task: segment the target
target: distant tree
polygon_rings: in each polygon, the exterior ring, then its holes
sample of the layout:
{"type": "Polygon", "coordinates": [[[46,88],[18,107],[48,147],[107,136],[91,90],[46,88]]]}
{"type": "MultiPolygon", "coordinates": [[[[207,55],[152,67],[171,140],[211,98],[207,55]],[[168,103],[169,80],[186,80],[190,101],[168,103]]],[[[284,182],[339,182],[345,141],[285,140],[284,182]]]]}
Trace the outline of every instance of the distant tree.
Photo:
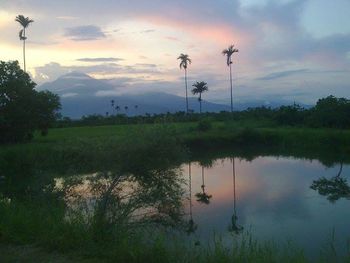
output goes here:
{"type": "Polygon", "coordinates": [[[27,39],[26,34],[26,29],[34,20],[29,19],[29,17],[25,17],[22,15],[18,15],[15,20],[16,21],[22,26],[22,28],[19,32],[19,38],[22,42],[23,40],[23,54],[24,70],[26,73],[26,65],[25,48],[25,44],[27,39]]]}
{"type": "Polygon", "coordinates": [[[230,72],[230,79],[231,103],[231,112],[233,112],[233,94],[232,73],[232,55],[237,52],[238,52],[238,49],[236,49],[235,50],[234,45],[230,45],[228,48],[223,50],[222,53],[227,59],[227,66],[229,66],[230,72]]]}
{"type": "Polygon", "coordinates": [[[109,102],[111,102],[111,105],[113,113],[114,113],[115,109],[114,107],[115,101],[113,99],[109,102]]]}
{"type": "Polygon", "coordinates": [[[124,107],[126,114],[127,116],[128,114],[128,106],[126,106],[124,107]]]}
{"type": "Polygon", "coordinates": [[[208,87],[206,82],[200,81],[202,82],[197,82],[192,85],[194,87],[196,87],[192,89],[192,92],[194,95],[199,94],[199,96],[198,100],[200,104],[200,113],[202,113],[202,94],[203,92],[208,91],[208,87]]]}
{"type": "Polygon", "coordinates": [[[117,111],[117,115],[119,113],[120,109],[121,108],[117,105],[115,108],[115,110],[117,111]]]}
{"type": "Polygon", "coordinates": [[[291,126],[298,125],[303,125],[306,114],[306,110],[299,105],[294,103],[293,105],[289,106],[281,106],[277,111],[276,109],[276,114],[275,119],[278,124],[283,125],[293,125],[291,126]]]}
{"type": "Polygon", "coordinates": [[[57,111],[60,109],[60,104],[58,96],[48,91],[44,91],[38,92],[34,89],[36,85],[30,78],[28,74],[21,69],[17,61],[11,62],[6,62],[0,61],[0,142],[5,143],[27,141],[31,139],[35,130],[41,131],[42,135],[46,134],[51,124],[59,115],[57,111]]]}
{"type": "Polygon", "coordinates": [[[186,97],[186,112],[187,114],[189,109],[188,102],[188,94],[187,89],[188,91],[187,84],[187,70],[189,63],[190,65],[192,61],[191,60],[187,54],[180,54],[180,56],[176,59],[180,60],[180,69],[182,69],[183,68],[185,72],[185,79],[186,97]]]}

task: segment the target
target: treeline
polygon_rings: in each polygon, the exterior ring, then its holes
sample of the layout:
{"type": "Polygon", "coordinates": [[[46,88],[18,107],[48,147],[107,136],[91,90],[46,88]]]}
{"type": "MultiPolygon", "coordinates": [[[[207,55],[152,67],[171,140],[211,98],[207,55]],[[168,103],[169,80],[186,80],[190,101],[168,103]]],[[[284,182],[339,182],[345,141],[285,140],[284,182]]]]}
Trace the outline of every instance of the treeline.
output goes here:
{"type": "Polygon", "coordinates": [[[343,98],[337,98],[333,96],[329,96],[318,100],[316,106],[309,108],[304,108],[297,104],[286,106],[282,106],[278,108],[264,107],[249,108],[243,111],[212,113],[207,112],[202,114],[194,113],[187,114],[183,112],[160,114],[148,114],[137,116],[129,117],[124,114],[111,115],[111,116],[94,115],[84,116],[78,120],[72,120],[66,117],[60,119],[54,126],[58,127],[89,126],[103,125],[152,123],[175,122],[193,122],[205,119],[212,121],[255,121],[264,122],[268,125],[310,127],[347,129],[350,128],[350,100],[343,98]]]}

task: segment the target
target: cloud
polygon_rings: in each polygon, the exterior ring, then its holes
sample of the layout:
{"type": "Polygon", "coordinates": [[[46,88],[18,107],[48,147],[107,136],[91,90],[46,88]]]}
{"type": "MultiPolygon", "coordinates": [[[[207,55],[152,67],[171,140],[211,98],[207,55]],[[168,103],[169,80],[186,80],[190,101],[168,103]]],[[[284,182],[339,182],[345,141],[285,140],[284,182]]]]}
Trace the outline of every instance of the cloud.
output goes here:
{"type": "Polygon", "coordinates": [[[149,30],[143,30],[139,32],[141,33],[152,33],[156,31],[157,30],[151,29],[147,29],[149,30]]]}
{"type": "Polygon", "coordinates": [[[99,58],[82,58],[76,59],[77,61],[84,62],[115,62],[121,61],[125,60],[121,58],[109,57],[107,58],[101,57],[99,58]]]}
{"type": "Polygon", "coordinates": [[[310,71],[307,69],[299,69],[297,70],[289,70],[277,72],[271,73],[262,77],[256,78],[256,80],[272,80],[281,78],[302,73],[307,73],[310,71]]]}
{"type": "Polygon", "coordinates": [[[151,68],[155,68],[158,66],[156,64],[152,64],[142,63],[136,63],[135,66],[146,67],[151,68]]]}
{"type": "Polygon", "coordinates": [[[68,37],[72,40],[77,41],[86,41],[97,40],[101,39],[106,38],[106,34],[102,31],[100,27],[93,25],[86,25],[84,26],[78,26],[74,27],[66,28],[64,36],[68,37]]]}

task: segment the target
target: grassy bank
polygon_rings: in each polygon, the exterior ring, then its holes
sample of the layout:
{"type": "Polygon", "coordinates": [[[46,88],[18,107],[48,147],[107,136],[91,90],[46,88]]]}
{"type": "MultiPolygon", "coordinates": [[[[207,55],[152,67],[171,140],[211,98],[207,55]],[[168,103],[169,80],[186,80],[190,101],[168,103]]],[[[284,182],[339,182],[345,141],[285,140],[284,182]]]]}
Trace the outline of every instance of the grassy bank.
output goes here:
{"type": "MultiPolygon", "coordinates": [[[[188,157],[193,159],[206,157],[209,152],[210,158],[222,155],[229,155],[249,159],[262,155],[292,156],[300,158],[318,159],[324,164],[328,166],[340,161],[350,164],[350,131],[345,130],[278,127],[272,128],[261,127],[256,124],[236,122],[229,123],[219,122],[212,122],[208,128],[201,130],[198,123],[124,125],[52,129],[46,137],[36,136],[32,142],[25,144],[0,146],[0,173],[8,171],[10,167],[17,166],[20,170],[24,167],[33,167],[36,169],[47,170],[61,174],[72,171],[89,172],[113,166],[120,157],[119,148],[123,141],[132,141],[140,137],[146,132],[152,133],[158,130],[166,130],[171,133],[171,137],[176,138],[177,142],[188,149],[188,157]]],[[[155,134],[154,139],[159,135],[155,134]]]]}

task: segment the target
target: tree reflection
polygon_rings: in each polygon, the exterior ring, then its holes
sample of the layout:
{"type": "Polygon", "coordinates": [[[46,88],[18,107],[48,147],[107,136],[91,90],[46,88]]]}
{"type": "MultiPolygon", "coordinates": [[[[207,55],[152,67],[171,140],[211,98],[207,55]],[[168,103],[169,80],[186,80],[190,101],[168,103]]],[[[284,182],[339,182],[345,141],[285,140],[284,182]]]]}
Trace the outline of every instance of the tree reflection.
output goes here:
{"type": "Polygon", "coordinates": [[[231,158],[232,165],[232,169],[233,187],[233,214],[231,218],[231,223],[229,227],[229,231],[235,233],[235,234],[239,234],[243,231],[244,227],[239,225],[237,221],[238,221],[238,218],[236,210],[236,183],[235,176],[236,178],[235,167],[235,162],[234,158],[231,158]]]}
{"type": "Polygon", "coordinates": [[[188,167],[189,181],[189,208],[190,218],[187,225],[186,232],[189,234],[194,233],[197,229],[198,226],[195,223],[193,219],[192,206],[192,181],[191,168],[191,164],[190,162],[188,167]]]}
{"type": "Polygon", "coordinates": [[[310,188],[316,191],[321,195],[326,196],[329,201],[333,203],[341,198],[343,198],[350,199],[350,187],[347,182],[347,179],[341,177],[341,176],[343,169],[343,161],[342,163],[341,161],[339,170],[337,174],[337,175],[329,179],[323,177],[317,180],[313,181],[312,186],[311,184],[310,188]]]}
{"type": "Polygon", "coordinates": [[[70,209],[69,217],[77,211],[81,211],[86,207],[85,219],[90,222],[95,230],[97,237],[115,234],[121,231],[131,231],[139,227],[150,226],[154,224],[161,225],[168,227],[177,227],[183,225],[182,217],[183,213],[182,200],[183,193],[182,182],[180,178],[178,169],[156,169],[143,172],[148,176],[128,173],[108,172],[102,172],[84,177],[79,179],[73,178],[70,181],[66,179],[62,188],[65,193],[65,197],[70,209]]]}
{"type": "Polygon", "coordinates": [[[211,197],[212,199],[212,195],[207,194],[205,191],[204,173],[204,167],[202,164],[201,168],[202,172],[202,184],[201,186],[202,192],[196,193],[197,201],[201,203],[206,204],[208,205],[210,202],[211,197]]]}

